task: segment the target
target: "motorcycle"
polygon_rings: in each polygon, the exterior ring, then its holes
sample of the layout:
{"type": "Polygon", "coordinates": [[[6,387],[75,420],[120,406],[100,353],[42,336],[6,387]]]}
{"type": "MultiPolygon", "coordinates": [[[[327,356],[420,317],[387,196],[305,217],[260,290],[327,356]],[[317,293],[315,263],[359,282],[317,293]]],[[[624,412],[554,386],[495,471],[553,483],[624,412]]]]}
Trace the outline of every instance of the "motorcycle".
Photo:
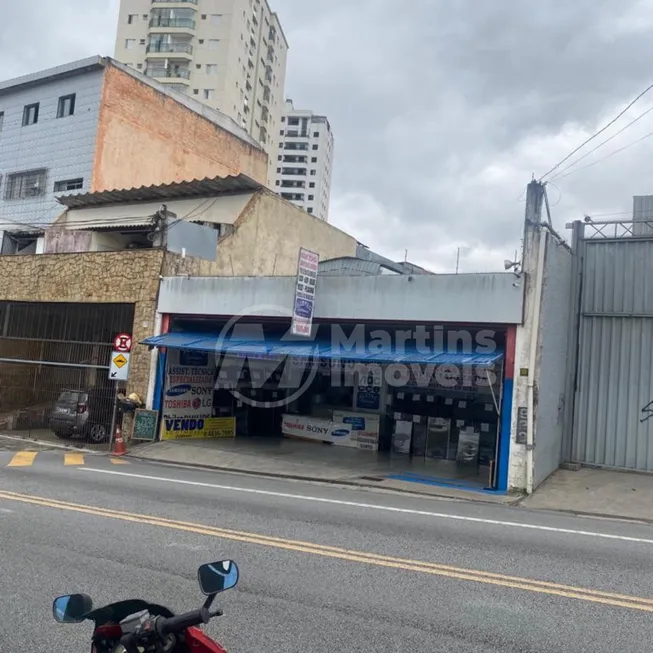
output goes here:
{"type": "Polygon", "coordinates": [[[222,616],[223,612],[219,609],[211,610],[211,606],[219,593],[235,587],[240,576],[237,564],[230,559],[200,566],[198,570],[198,582],[202,593],[207,597],[201,608],[184,614],[176,615],[166,607],[140,600],[128,600],[114,603],[94,610],[91,597],[85,594],[76,594],[60,596],[53,601],[53,618],[60,623],[81,623],[88,620],[94,622],[94,628],[90,653],[227,653],[223,647],[204,633],[200,626],[208,623],[212,618],[222,616]]]}

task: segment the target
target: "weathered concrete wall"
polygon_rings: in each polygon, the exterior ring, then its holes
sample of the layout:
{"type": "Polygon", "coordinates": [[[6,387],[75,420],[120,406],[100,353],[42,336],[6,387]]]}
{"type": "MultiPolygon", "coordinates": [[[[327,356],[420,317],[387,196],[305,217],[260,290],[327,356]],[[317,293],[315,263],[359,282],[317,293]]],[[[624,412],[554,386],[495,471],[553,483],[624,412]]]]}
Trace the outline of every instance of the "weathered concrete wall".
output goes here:
{"type": "Polygon", "coordinates": [[[572,253],[559,244],[549,235],[547,239],[545,258],[538,349],[536,392],[534,476],[534,487],[540,485],[561,464],[564,409],[566,399],[565,394],[565,385],[567,365],[568,326],[570,306],[572,253]]]}
{"type": "Polygon", "coordinates": [[[290,276],[296,274],[299,249],[303,247],[319,253],[321,259],[355,255],[357,242],[355,238],[296,207],[268,191],[260,191],[251,200],[235,224],[235,232],[219,240],[217,262],[201,262],[200,275],[229,276],[290,276]]]}
{"type": "Polygon", "coordinates": [[[245,174],[263,184],[267,184],[267,156],[264,151],[255,147],[190,110],[182,104],[115,67],[110,65],[106,70],[99,121],[98,137],[91,190],[120,189],[211,177],[245,174]]]}

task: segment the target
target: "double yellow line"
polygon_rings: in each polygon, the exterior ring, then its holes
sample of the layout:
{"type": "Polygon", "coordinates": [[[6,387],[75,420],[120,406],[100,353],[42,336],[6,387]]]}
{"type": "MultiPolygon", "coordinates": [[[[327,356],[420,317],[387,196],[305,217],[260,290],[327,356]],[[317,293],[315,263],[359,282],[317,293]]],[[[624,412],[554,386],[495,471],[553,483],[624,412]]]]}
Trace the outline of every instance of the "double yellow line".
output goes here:
{"type": "Polygon", "coordinates": [[[0,499],[30,504],[152,526],[177,530],[213,537],[266,546],[284,550],[305,553],[382,567],[397,569],[510,588],[648,612],[653,612],[653,599],[637,597],[494,573],[428,562],[419,561],[358,551],[308,542],[279,538],[258,534],[214,527],[206,525],[108,509],[4,491],[0,491],[0,499]]]}

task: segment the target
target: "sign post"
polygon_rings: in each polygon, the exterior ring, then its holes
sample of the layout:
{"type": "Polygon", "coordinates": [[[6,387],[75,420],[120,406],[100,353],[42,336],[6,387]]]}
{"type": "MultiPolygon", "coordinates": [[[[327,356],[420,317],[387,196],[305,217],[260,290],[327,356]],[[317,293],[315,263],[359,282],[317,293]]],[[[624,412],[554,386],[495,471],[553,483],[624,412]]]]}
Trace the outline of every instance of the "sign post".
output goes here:
{"type": "Polygon", "coordinates": [[[292,335],[310,336],[312,325],[319,260],[318,254],[302,248],[299,252],[298,268],[293,309],[291,331],[292,335]]]}
{"type": "MultiPolygon", "coordinates": [[[[111,354],[109,373],[109,379],[117,382],[126,381],[128,378],[130,363],[131,351],[133,342],[131,334],[120,333],[113,339],[113,350],[111,354]]],[[[117,384],[114,387],[114,401],[110,431],[109,442],[109,450],[113,450],[113,442],[117,419],[118,397],[118,389],[117,384]]]]}

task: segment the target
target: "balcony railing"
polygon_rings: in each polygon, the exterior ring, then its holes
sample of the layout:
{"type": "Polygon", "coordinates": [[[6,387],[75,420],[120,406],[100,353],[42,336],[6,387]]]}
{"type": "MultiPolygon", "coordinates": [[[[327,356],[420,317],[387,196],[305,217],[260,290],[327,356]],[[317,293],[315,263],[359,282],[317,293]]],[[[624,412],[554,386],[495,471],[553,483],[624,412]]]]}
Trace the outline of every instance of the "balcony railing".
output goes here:
{"type": "Polygon", "coordinates": [[[171,28],[196,29],[196,21],[191,19],[181,18],[154,17],[149,24],[150,28],[171,28]]]}
{"type": "Polygon", "coordinates": [[[188,43],[154,43],[147,46],[146,53],[181,53],[192,54],[193,50],[193,46],[188,43]]]}
{"type": "Polygon", "coordinates": [[[148,67],[145,71],[146,75],[151,77],[168,78],[177,78],[190,79],[190,72],[188,69],[171,67],[173,68],[157,67],[148,67]]]}

